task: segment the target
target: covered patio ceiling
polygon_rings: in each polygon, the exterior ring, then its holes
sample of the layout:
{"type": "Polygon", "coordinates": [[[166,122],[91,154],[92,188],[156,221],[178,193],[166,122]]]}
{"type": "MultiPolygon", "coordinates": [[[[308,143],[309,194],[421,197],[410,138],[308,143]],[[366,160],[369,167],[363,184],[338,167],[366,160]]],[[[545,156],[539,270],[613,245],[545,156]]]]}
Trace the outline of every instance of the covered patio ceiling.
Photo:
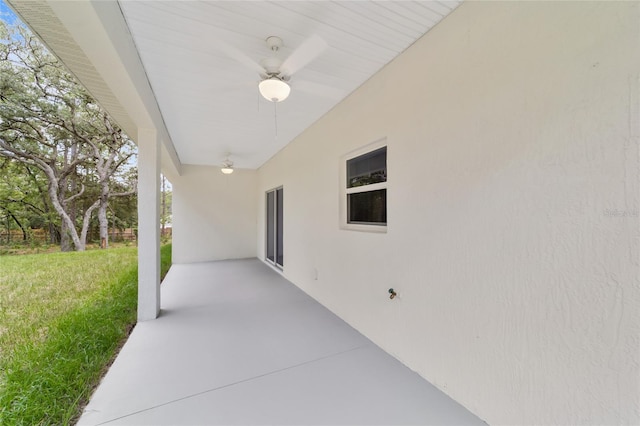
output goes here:
{"type": "Polygon", "coordinates": [[[247,1],[136,1],[102,2],[32,1],[10,0],[13,7],[71,69],[126,130],[134,129],[126,124],[136,107],[130,99],[132,89],[145,92],[135,80],[148,79],[147,108],[157,109],[155,120],[166,126],[164,138],[165,152],[178,166],[182,164],[220,165],[228,153],[237,168],[257,168],[428,31],[458,5],[460,1],[247,1]],[[295,71],[290,78],[291,94],[284,102],[275,104],[261,97],[257,85],[261,78],[259,62],[274,55],[284,62],[295,51],[295,71]],[[270,50],[265,41],[270,35],[282,38],[283,46],[276,53],[270,50]],[[305,48],[304,43],[312,37],[318,37],[327,44],[325,49],[305,48]],[[69,60],[66,53],[73,54],[72,38],[88,59],[69,60]],[[122,70],[130,75],[126,85],[117,76],[122,70]],[[106,37],[100,38],[93,21],[99,22],[106,37]],[[69,39],[62,44],[63,32],[69,32],[69,39]],[[116,58],[125,65],[121,70],[112,58],[116,58]],[[100,78],[108,88],[97,88],[100,78]],[[140,69],[130,66],[137,61],[140,69]]]}

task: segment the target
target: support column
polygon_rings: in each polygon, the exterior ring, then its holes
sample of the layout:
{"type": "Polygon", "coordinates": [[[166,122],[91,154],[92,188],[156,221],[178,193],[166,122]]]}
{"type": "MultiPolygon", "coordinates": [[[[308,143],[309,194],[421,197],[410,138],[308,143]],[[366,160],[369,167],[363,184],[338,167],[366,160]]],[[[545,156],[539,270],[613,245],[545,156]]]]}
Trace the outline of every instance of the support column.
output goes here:
{"type": "Polygon", "coordinates": [[[155,129],[138,129],[138,148],[138,321],[151,320],[157,318],[160,310],[160,191],[160,146],[155,129]]]}

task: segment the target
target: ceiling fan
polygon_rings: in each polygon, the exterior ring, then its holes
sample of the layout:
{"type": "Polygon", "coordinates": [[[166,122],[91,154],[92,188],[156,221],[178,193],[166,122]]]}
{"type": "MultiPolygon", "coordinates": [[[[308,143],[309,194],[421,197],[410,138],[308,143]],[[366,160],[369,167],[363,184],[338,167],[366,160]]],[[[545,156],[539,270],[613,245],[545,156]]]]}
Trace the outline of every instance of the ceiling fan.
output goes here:
{"type": "Polygon", "coordinates": [[[235,164],[229,159],[229,155],[227,154],[226,158],[223,162],[222,164],[221,171],[223,174],[232,174],[234,170],[233,165],[235,164]]]}
{"type": "MultiPolygon", "coordinates": [[[[281,102],[289,96],[291,89],[289,82],[294,74],[317,58],[328,48],[328,44],[319,36],[315,35],[308,38],[293,51],[284,61],[278,57],[277,53],[283,46],[282,38],[275,36],[270,36],[265,41],[268,48],[273,54],[258,63],[242,52],[227,44],[218,43],[218,48],[231,58],[242,64],[255,70],[259,73],[261,80],[258,85],[259,91],[264,98],[272,102],[281,102]]],[[[319,92],[317,84],[311,83],[307,85],[309,91],[319,92]]],[[[327,93],[331,93],[331,88],[328,89],[327,93]]],[[[305,86],[303,81],[301,87],[305,86]]]]}

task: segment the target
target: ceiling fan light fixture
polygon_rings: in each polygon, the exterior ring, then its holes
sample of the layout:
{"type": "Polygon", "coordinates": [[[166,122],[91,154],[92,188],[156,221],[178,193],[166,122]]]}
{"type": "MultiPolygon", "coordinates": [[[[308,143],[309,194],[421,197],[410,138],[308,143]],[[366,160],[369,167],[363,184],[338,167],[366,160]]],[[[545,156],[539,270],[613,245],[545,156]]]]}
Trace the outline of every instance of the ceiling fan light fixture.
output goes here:
{"type": "Polygon", "coordinates": [[[263,80],[259,84],[259,90],[262,96],[266,99],[272,102],[280,102],[284,100],[289,96],[291,89],[287,83],[276,77],[270,77],[270,78],[263,80]]]}
{"type": "Polygon", "coordinates": [[[220,170],[221,170],[222,173],[227,175],[232,174],[234,170],[233,167],[233,162],[227,159],[223,164],[220,170]]]}

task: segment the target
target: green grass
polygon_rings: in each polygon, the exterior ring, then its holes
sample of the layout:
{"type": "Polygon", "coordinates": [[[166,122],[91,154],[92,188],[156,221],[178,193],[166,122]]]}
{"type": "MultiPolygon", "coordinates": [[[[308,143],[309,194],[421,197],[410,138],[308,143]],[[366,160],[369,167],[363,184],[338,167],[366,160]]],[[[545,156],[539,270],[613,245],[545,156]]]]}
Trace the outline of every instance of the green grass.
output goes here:
{"type": "MultiPolygon", "coordinates": [[[[74,421],[135,322],[137,295],[137,252],[135,248],[119,248],[78,253],[59,253],[0,257],[0,425],[66,425],[74,421]]],[[[161,247],[163,277],[171,264],[171,245],[161,247]]]]}

